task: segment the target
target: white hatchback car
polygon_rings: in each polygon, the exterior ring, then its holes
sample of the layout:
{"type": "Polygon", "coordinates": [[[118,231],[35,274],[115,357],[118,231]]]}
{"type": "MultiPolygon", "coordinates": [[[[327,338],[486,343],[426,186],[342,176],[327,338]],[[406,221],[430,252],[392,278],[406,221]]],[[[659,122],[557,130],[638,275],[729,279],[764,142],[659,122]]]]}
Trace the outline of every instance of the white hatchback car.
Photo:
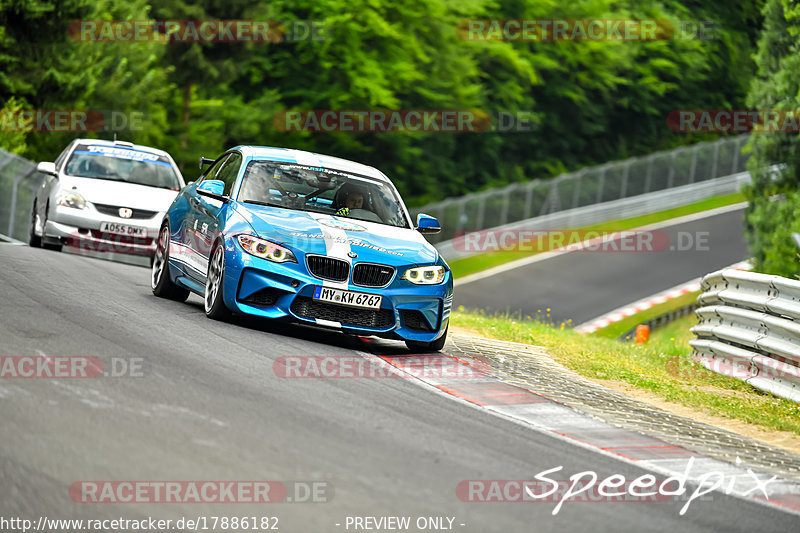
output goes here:
{"type": "Polygon", "coordinates": [[[34,196],[29,245],[60,251],[64,245],[85,252],[106,252],[152,256],[163,216],[185,183],[177,165],[167,152],[126,142],[89,139],[76,139],[63,151],[55,162],[41,162],[36,169],[46,177],[34,196]]]}

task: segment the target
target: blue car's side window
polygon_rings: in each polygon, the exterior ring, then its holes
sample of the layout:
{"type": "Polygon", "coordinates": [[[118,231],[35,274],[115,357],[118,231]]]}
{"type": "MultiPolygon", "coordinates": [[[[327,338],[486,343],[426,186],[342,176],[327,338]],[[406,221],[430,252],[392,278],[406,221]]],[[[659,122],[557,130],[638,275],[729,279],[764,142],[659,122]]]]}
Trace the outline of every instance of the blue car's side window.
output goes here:
{"type": "Polygon", "coordinates": [[[242,158],[241,154],[234,151],[226,160],[221,168],[216,175],[215,179],[223,181],[225,184],[223,195],[229,196],[241,166],[242,158]]]}

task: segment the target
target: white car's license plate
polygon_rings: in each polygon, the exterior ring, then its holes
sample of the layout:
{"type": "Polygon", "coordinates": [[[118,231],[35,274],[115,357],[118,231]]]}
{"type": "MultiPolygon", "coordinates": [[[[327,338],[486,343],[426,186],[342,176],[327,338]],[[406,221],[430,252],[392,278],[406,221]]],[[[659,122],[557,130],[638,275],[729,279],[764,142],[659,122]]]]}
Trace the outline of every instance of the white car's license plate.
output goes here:
{"type": "Polygon", "coordinates": [[[382,301],[382,296],[370,294],[317,286],[314,293],[314,299],[349,306],[367,308],[379,308],[382,301]]]}
{"type": "Polygon", "coordinates": [[[146,229],[142,227],[132,226],[124,224],[107,222],[102,224],[100,230],[103,232],[115,234],[125,235],[138,237],[139,236],[144,236],[146,229]]]}

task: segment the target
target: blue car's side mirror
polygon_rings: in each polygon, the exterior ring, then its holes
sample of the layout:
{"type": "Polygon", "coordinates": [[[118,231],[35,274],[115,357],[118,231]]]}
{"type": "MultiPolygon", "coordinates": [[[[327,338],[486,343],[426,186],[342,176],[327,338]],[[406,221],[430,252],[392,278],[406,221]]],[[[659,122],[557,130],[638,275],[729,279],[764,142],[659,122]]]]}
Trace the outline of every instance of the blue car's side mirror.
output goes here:
{"type": "Polygon", "coordinates": [[[417,231],[424,234],[429,233],[437,233],[441,231],[441,228],[439,222],[436,218],[425,214],[418,214],[416,223],[417,227],[417,231]]]}
{"type": "Polygon", "coordinates": [[[219,180],[206,180],[197,185],[197,194],[227,203],[230,199],[223,195],[225,185],[223,181],[219,180]]]}

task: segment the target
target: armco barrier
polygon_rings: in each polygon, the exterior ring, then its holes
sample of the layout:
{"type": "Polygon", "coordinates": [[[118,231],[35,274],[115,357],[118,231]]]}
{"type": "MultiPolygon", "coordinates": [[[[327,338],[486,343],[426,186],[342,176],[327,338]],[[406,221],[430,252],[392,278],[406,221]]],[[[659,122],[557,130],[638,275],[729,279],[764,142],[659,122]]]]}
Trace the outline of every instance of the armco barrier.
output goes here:
{"type": "Polygon", "coordinates": [[[725,269],[706,275],[702,283],[703,292],[698,298],[699,309],[695,310],[700,322],[691,331],[697,336],[690,343],[694,350],[692,357],[705,367],[713,371],[748,382],[753,386],[781,397],[800,402],[800,281],[775,276],[730,269],[725,269]]]}

